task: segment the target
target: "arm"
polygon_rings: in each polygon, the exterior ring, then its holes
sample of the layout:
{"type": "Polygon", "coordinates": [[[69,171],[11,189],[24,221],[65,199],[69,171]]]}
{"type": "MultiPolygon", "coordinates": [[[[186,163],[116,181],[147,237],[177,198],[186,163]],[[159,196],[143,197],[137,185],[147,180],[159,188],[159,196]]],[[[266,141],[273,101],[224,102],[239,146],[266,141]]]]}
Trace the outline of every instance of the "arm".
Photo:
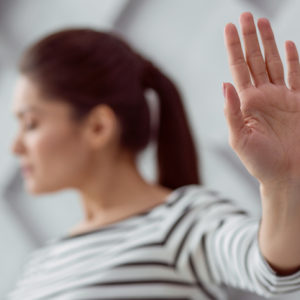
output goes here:
{"type": "Polygon", "coordinates": [[[259,233],[259,242],[262,253],[267,261],[278,274],[283,275],[291,274],[300,269],[300,240],[299,236],[300,222],[300,190],[298,186],[294,187],[285,185],[286,186],[268,187],[261,184],[261,191],[263,211],[262,220],[259,233]]]}
{"type": "Polygon", "coordinates": [[[285,85],[283,67],[277,48],[271,27],[267,19],[258,19],[258,25],[265,53],[265,58],[262,56],[257,37],[256,30],[252,15],[248,13],[243,13],[240,19],[241,28],[245,49],[245,55],[242,50],[237,30],[233,24],[228,24],[225,28],[225,41],[229,59],[230,69],[234,79],[235,87],[228,83],[224,84],[224,94],[226,99],[225,114],[229,129],[230,144],[251,174],[259,180],[262,204],[262,218],[259,230],[259,244],[261,252],[266,260],[278,274],[285,275],[292,273],[300,269],[300,240],[299,236],[300,222],[300,70],[297,50],[293,42],[286,42],[286,54],[288,70],[288,79],[289,87],[285,85]]]}
{"type": "Polygon", "coordinates": [[[193,230],[187,233],[186,245],[188,249],[187,253],[189,254],[188,261],[197,281],[202,282],[202,286],[206,287],[214,291],[218,287],[225,285],[254,292],[265,297],[270,297],[288,294],[300,291],[300,271],[290,275],[282,276],[275,271],[266,260],[262,254],[258,242],[258,230],[260,225],[259,218],[252,216],[241,208],[235,201],[226,199],[218,194],[205,194],[199,190],[199,194],[194,194],[192,199],[196,199],[191,210],[191,217],[187,218],[191,224],[196,218],[197,222],[193,230]]]}

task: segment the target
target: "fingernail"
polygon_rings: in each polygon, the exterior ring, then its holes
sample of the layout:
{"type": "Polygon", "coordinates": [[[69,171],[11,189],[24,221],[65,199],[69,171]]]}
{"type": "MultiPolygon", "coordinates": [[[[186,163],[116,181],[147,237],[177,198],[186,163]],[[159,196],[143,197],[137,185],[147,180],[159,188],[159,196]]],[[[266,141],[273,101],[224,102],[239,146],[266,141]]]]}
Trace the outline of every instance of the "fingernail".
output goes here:
{"type": "Polygon", "coordinates": [[[225,99],[226,97],[226,86],[224,82],[223,81],[222,85],[223,95],[225,99]]]}
{"type": "Polygon", "coordinates": [[[296,48],[295,47],[295,43],[293,41],[289,40],[286,41],[288,47],[296,48]]]}

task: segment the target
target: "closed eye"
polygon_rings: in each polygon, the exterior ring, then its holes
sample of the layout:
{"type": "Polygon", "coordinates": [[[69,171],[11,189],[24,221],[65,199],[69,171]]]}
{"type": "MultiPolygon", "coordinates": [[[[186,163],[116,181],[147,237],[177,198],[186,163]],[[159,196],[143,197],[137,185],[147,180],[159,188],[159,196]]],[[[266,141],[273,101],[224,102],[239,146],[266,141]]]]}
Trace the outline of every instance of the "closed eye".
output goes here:
{"type": "Polygon", "coordinates": [[[25,129],[28,130],[32,130],[36,128],[37,126],[38,125],[34,122],[30,122],[30,123],[25,124],[25,129]]]}

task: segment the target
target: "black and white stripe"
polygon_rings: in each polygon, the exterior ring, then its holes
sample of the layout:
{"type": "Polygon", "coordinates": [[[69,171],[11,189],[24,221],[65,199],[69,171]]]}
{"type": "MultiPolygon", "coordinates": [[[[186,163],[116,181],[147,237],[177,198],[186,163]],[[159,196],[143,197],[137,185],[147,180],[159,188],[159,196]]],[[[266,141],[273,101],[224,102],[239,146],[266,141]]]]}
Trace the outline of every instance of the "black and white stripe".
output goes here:
{"type": "Polygon", "coordinates": [[[257,234],[260,221],[250,216],[230,200],[221,198],[217,194],[197,185],[189,185],[177,189],[167,198],[165,203],[154,208],[146,213],[139,214],[109,226],[73,237],[65,237],[50,241],[42,248],[33,253],[14,291],[8,296],[8,300],[38,300],[43,299],[80,300],[155,299],[191,300],[208,299],[227,299],[222,286],[226,285],[253,291],[265,297],[300,290],[300,272],[288,276],[280,277],[271,268],[261,255],[258,245],[257,234]]]}

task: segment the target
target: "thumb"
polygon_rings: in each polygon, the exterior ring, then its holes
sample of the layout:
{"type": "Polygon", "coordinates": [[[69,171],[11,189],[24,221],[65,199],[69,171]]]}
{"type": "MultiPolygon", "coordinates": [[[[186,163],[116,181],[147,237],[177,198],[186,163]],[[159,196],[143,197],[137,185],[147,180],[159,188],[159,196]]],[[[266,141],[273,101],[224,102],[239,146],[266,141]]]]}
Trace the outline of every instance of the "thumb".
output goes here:
{"type": "Polygon", "coordinates": [[[240,132],[244,126],[244,122],[242,113],[240,107],[240,100],[237,92],[234,86],[230,83],[223,83],[223,91],[225,99],[225,103],[224,112],[225,116],[229,129],[231,143],[239,136],[240,132]]]}

